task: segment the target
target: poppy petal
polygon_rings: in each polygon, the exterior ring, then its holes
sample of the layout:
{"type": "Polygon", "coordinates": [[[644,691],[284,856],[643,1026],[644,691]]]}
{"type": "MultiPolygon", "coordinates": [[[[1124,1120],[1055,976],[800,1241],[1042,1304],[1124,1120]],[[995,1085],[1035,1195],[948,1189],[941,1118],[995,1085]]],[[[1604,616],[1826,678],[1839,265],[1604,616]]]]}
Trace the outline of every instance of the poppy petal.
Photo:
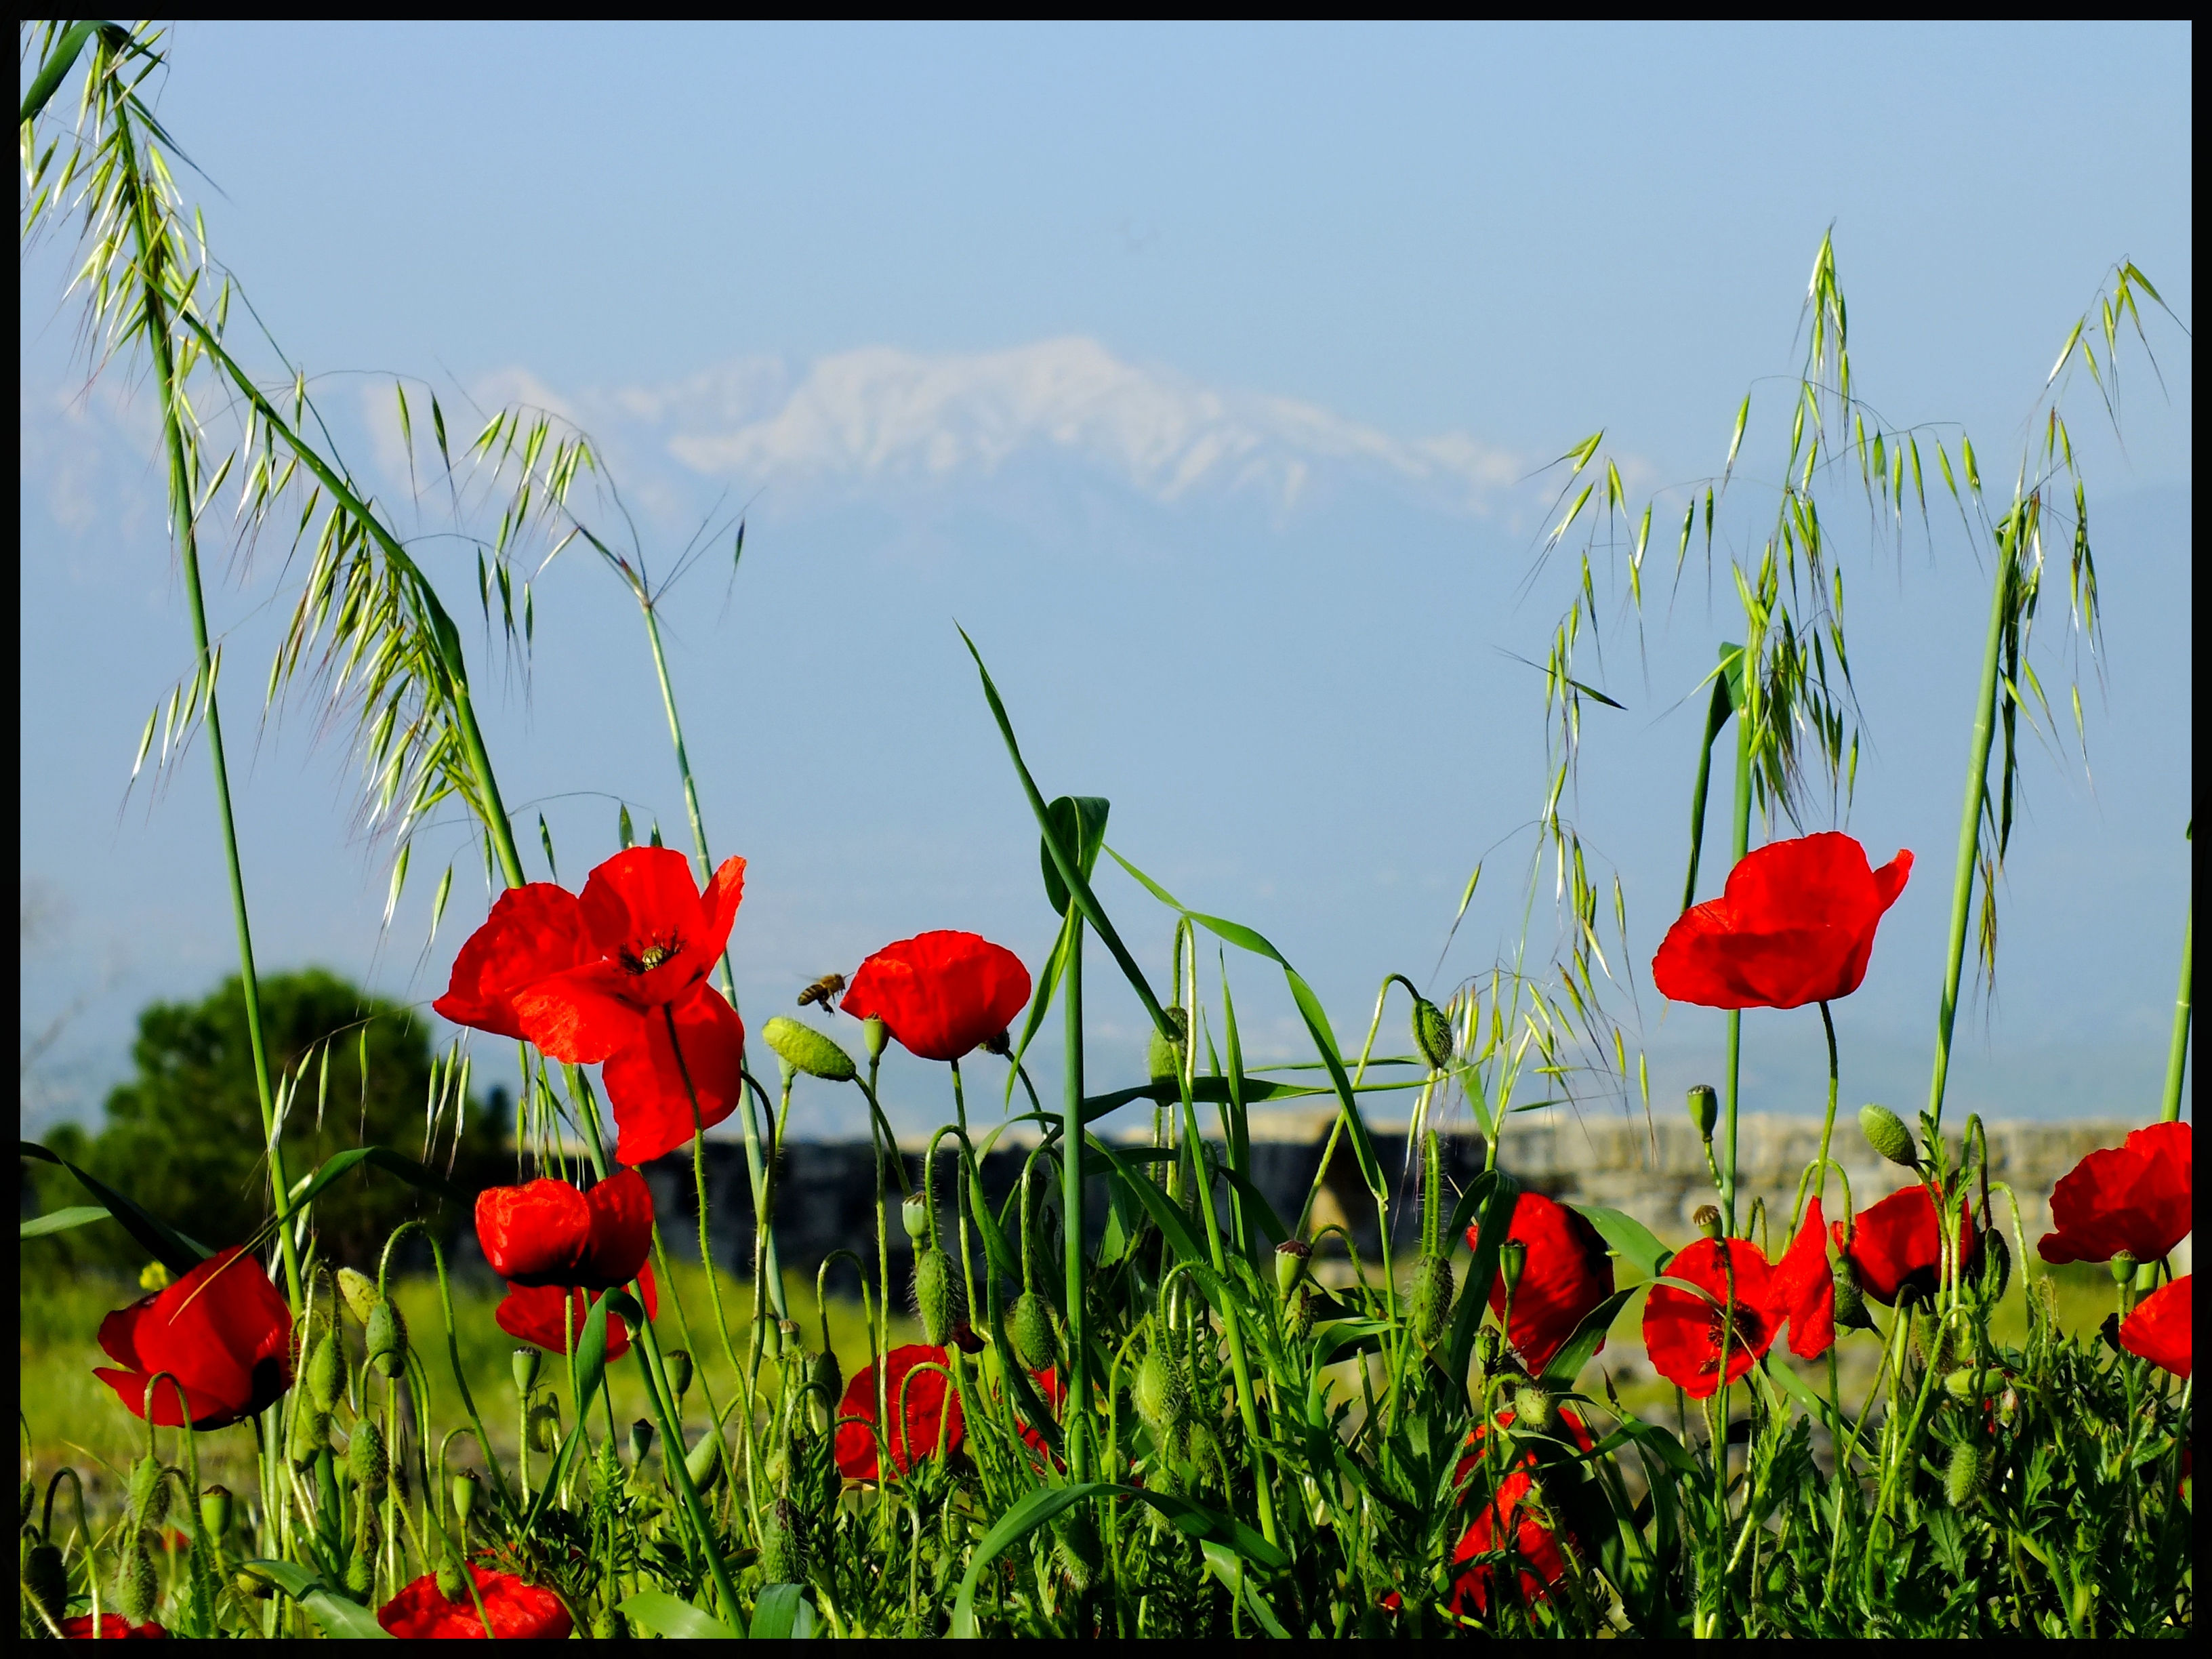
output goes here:
{"type": "Polygon", "coordinates": [[[2193,1354],[2192,1273],[2171,1281],[2145,1297],[2120,1325],[2118,1340],[2124,1349],[2147,1359],[2179,1378],[2187,1379],[2191,1374],[2193,1354]]]}
{"type": "Polygon", "coordinates": [[[540,981],[592,960],[600,953],[592,943],[577,898],[553,884],[532,884],[501,893],[485,922],[464,944],[455,959],[447,994],[434,1002],[434,1010],[450,1022],[517,1039],[526,1036],[514,1003],[515,994],[540,981]]]}
{"type": "Polygon", "coordinates": [[[659,1011],[644,1020],[641,1039],[609,1058],[602,1075],[619,1131],[616,1158],[625,1164],[641,1165],[687,1145],[700,1128],[713,1127],[730,1116],[742,1101],[744,1029],[738,1014],[713,987],[701,984],[680,1006],[659,1011]]]}

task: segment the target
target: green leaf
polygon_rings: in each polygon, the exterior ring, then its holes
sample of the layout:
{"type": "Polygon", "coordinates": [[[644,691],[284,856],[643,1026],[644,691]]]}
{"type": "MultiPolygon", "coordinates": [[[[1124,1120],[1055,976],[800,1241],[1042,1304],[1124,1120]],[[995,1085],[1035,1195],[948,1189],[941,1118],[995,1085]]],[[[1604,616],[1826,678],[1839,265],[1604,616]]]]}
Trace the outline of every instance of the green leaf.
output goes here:
{"type": "Polygon", "coordinates": [[[82,1206],[64,1208],[34,1218],[21,1222],[19,1237],[24,1239],[48,1236],[110,1218],[110,1212],[102,1206],[82,1206]]]}
{"type": "Polygon", "coordinates": [[[1571,1337],[1554,1354],[1544,1370],[1544,1380],[1558,1388],[1570,1388],[1602,1343],[1620,1309],[1643,1287],[1638,1285],[1617,1290],[1583,1318],[1571,1337]]]}
{"type": "Polygon", "coordinates": [[[36,1143],[19,1140],[19,1155],[38,1158],[63,1167],[154,1257],[179,1276],[189,1273],[213,1253],[155,1218],[138,1205],[73,1164],[36,1143]]]}
{"type": "Polygon", "coordinates": [[[804,1639],[814,1636],[816,1621],[814,1607],[804,1599],[804,1585],[785,1583],[767,1586],[758,1596],[750,1632],[753,1639],[804,1639]]]}
{"type": "Polygon", "coordinates": [[[313,1572],[295,1564],[276,1559],[255,1559],[246,1561],[244,1566],[275,1584],[306,1608],[322,1626],[326,1635],[335,1639],[393,1639],[368,1609],[346,1598],[313,1572]]]}
{"type": "MultiPolygon", "coordinates": [[[[744,1634],[697,1607],[663,1590],[642,1590],[620,1603],[617,1609],[635,1629],[650,1636],[678,1639],[741,1639],[744,1634]]],[[[758,1616],[757,1612],[755,1624],[757,1635],[758,1616]]]]}
{"type": "Polygon", "coordinates": [[[1648,1279],[1658,1276],[1674,1253],[1638,1221],[1621,1212],[1604,1206],[1570,1203],[1566,1206],[1589,1221],[1604,1240],[1609,1249],[1648,1279]]]}
{"type": "MultiPolygon", "coordinates": [[[[1103,798],[1061,796],[1050,803],[1046,810],[1062,846],[1073,850],[1082,875],[1088,879],[1094,869],[1110,805],[1103,798]]],[[[1065,916],[1073,900],[1054,863],[1051,848],[1041,840],[1040,856],[1046,891],[1054,914],[1065,916]]]]}

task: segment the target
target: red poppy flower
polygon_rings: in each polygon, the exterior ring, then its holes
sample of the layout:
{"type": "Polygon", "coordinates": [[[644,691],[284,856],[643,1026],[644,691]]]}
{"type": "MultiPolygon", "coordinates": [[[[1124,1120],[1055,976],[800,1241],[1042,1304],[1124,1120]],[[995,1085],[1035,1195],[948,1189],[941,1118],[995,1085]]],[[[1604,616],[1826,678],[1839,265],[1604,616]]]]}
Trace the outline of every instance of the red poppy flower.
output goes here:
{"type": "MultiPolygon", "coordinates": [[[[1583,1217],[1539,1194],[1523,1193],[1516,1200],[1509,1234],[1527,1247],[1526,1266],[1514,1292],[1509,1339],[1529,1373],[1540,1374],[1582,1322],[1614,1291],[1614,1271],[1601,1237],[1583,1217]]],[[[1489,1300],[1492,1311],[1502,1314],[1506,1302],[1503,1276],[1493,1279],[1489,1300]]],[[[1470,1248],[1476,1246],[1480,1225],[1470,1225],[1467,1234],[1470,1248]]]]}
{"type": "MultiPolygon", "coordinates": [[[[259,1262],[235,1245],[200,1263],[176,1283],[106,1317],[98,1334],[100,1346],[121,1369],[94,1370],[134,1414],[144,1417],[147,1386],[155,1373],[170,1372],[183,1384],[196,1430],[226,1427],[258,1413],[279,1399],[290,1384],[291,1314],[259,1262]]],[[[154,1394],[155,1423],[176,1427],[180,1421],[176,1392],[165,1382],[154,1394]]]]}
{"type": "Polygon", "coordinates": [[[1720,1388],[1722,1350],[1727,1346],[1727,1382],[1739,1381],[1769,1349],[1783,1322],[1774,1313],[1773,1271],[1757,1245],[1747,1239],[1699,1239],[1672,1257],[1664,1269],[1665,1277],[1699,1287],[1713,1299],[1667,1285],[1655,1285],[1647,1296],[1642,1330],[1654,1369],[1697,1399],[1709,1398],[1720,1388]],[[1733,1325],[1725,1322],[1732,1304],[1733,1325]]]}
{"type": "MultiPolygon", "coordinates": [[[[1454,1567],[1474,1562],[1454,1578],[1447,1605],[1463,1616],[1486,1614],[1494,1587],[1492,1564],[1479,1559],[1510,1545],[1516,1556],[1517,1583],[1526,1602],[1543,1601],[1567,1571],[1565,1545],[1581,1546],[1571,1530],[1557,1534],[1537,1506],[1536,1459],[1533,1452],[1522,1452],[1457,1542],[1451,1559],[1454,1567]]],[[[1463,1457],[1455,1470],[1455,1485],[1468,1480],[1480,1463],[1486,1425],[1479,1425],[1468,1443],[1477,1449],[1463,1457]]],[[[1595,1444],[1581,1419],[1570,1410],[1560,1411],[1561,1428],[1585,1454],[1595,1444]]],[[[1512,1412],[1498,1414],[1502,1424],[1513,1422],[1512,1412]]]]}
{"type": "Polygon", "coordinates": [[[169,1634],[163,1627],[152,1621],[134,1624],[122,1615],[110,1613],[99,1614],[95,1638],[95,1620],[91,1613],[70,1617],[58,1621],[64,1639],[138,1639],[167,1638],[169,1634]]]}
{"type": "MultiPolygon", "coordinates": [[[[494,1314],[498,1326],[510,1335],[557,1354],[567,1353],[580,1333],[591,1304],[600,1300],[600,1294],[554,1285],[528,1286],[512,1285],[494,1314]]],[[[606,1359],[610,1364],[628,1352],[630,1334],[623,1316],[611,1313],[608,1316],[606,1359]]],[[[657,1318],[657,1291],[650,1267],[642,1267],[637,1274],[647,1318],[657,1318]]]]}
{"type": "Polygon", "coordinates": [[[891,944],[868,957],[856,971],[842,1000],[843,1012],[860,1018],[880,1018],[895,1037],[911,1052],[926,1060],[955,1060],[1004,1033],[1030,1000],[1031,983],[1027,969],[1013,953],[969,933],[937,930],[891,944]]]}
{"type": "MultiPolygon", "coordinates": [[[[1923,1302],[1934,1297],[1939,1282],[1942,1243],[1935,1206],[1924,1186],[1916,1184],[1901,1189],[1858,1213],[1848,1243],[1843,1223],[1833,1224],[1834,1238],[1863,1291],[1885,1305],[1894,1305],[1901,1288],[1911,1285],[1923,1302]]],[[[1972,1229],[1971,1202],[1961,1197],[1961,1231],[1972,1229]]],[[[1979,1256],[1978,1239],[1970,1250],[1970,1263],[1979,1256]]]]}
{"type": "Polygon", "coordinates": [[[1846,996],[1858,988],[1865,975],[1879,921],[1905,886],[1913,856],[1904,850],[1880,870],[1871,869],[1862,844],[1845,834],[1826,832],[1770,844],[1746,855],[1730,872],[1723,897],[1689,908],[1673,925],[1652,963],[1655,984],[1670,1000],[1721,1008],[1761,1006],[1785,1009],[1846,996]]]}
{"type": "Polygon", "coordinates": [[[2056,1183],[2051,1200],[2055,1230],[2040,1239],[2038,1252],[2048,1262],[2106,1261],[2123,1250],[2142,1262],[2161,1260],[2193,1230],[2193,1134],[2189,1122],[2161,1122],[2129,1133],[2122,1147],[2091,1152],[2056,1183]]]}
{"type": "Polygon", "coordinates": [[[634,1169],[622,1170],[584,1193],[563,1181],[540,1179],[519,1186],[486,1188],[475,1206],[477,1231],[487,1260],[495,1273],[518,1286],[579,1286],[603,1290],[635,1279],[650,1252],[653,1218],[652,1194],[642,1176],[634,1169]]]}
{"type": "Polygon", "coordinates": [[[484,1620],[489,1617],[493,1638],[565,1640],[572,1632],[570,1614],[551,1589],[526,1583],[514,1575],[471,1564],[470,1570],[477,1590],[474,1599],[466,1592],[450,1602],[439,1590],[434,1575],[422,1577],[402,1588],[376,1614],[380,1626],[393,1636],[404,1639],[486,1639],[484,1620]],[[482,1598],[483,1617],[478,1615],[476,1598],[482,1598]]]}
{"type": "MultiPolygon", "coordinates": [[[[942,1425],[946,1451],[957,1450],[965,1435],[960,1401],[943,1370],[915,1370],[919,1365],[948,1366],[948,1350],[927,1344],[911,1344],[894,1349],[886,1356],[884,1367],[888,1408],[899,1425],[888,1437],[894,1470],[903,1474],[915,1459],[936,1455],[942,1425]]],[[[878,1474],[875,1366],[866,1367],[849,1382],[838,1409],[838,1417],[864,1419],[842,1423],[836,1431],[835,1454],[838,1468],[847,1480],[875,1480],[878,1474]]]]}
{"type": "Polygon", "coordinates": [[[703,896],[696,890],[684,855],[667,848],[634,847],[594,869],[580,898],[547,883],[507,891],[457,956],[447,994],[432,1006],[453,1023],[531,1041],[556,1060],[606,1064],[605,1081],[619,1131],[617,1158],[635,1165],[664,1155],[730,1115],[741,1100],[744,1030],[735,1012],[704,980],[726,942],[742,896],[744,860],[726,860],[703,896]]]}
{"type": "Polygon", "coordinates": [[[2176,1279],[2144,1298],[2119,1326],[2119,1346],[2183,1379],[2191,1377],[2193,1355],[2192,1273],[2176,1279]]]}

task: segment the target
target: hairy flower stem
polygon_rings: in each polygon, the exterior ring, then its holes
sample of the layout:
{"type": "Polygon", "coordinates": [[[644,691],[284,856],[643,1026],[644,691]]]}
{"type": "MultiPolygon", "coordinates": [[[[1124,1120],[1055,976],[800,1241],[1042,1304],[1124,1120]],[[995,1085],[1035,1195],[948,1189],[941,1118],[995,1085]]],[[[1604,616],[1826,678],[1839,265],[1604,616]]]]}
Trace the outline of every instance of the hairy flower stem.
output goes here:
{"type": "Polygon", "coordinates": [[[167,246],[152,225],[151,184],[140,173],[129,119],[117,110],[118,154],[133,178],[131,220],[145,318],[144,327],[162,411],[162,433],[173,514],[196,654],[196,672],[205,690],[205,727],[240,964],[240,981],[269,1175],[289,1305],[296,1316],[303,1304],[295,1239],[289,1225],[289,1186],[276,1117],[249,913],[240,862],[198,556],[192,481],[183,435],[169,310],[163,286],[169,266],[167,246]]]}
{"type": "MultiPolygon", "coordinates": [[[[1733,1009],[1727,1013],[1725,1125],[1721,1171],[1723,1204],[1728,1236],[1736,1236],[1737,1161],[1741,1056],[1741,1010],[1733,1009]]],[[[1741,860],[1747,854],[1752,793],[1751,716],[1747,707],[1736,714],[1737,741],[1733,811],[1732,865],[1741,860]]],[[[1746,699],[1748,702],[1750,676],[1746,673],[1746,699]]]]}
{"type": "Polygon", "coordinates": [[[2016,574],[2023,514],[2017,507],[2000,532],[1988,628],[1974,714],[1954,872],[1952,905],[1929,1107],[1930,1115],[1940,1126],[1969,919],[1981,820],[1988,799],[1987,769],[1993,734],[2001,655],[2010,597],[2016,574]]]}

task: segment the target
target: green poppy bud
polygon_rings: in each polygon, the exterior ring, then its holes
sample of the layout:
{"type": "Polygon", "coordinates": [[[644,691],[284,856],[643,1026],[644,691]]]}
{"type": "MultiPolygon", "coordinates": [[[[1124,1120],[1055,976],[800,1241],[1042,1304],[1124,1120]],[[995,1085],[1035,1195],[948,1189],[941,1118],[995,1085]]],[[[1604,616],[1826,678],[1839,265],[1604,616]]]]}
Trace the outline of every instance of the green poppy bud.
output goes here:
{"type": "Polygon", "coordinates": [[[863,1022],[864,1045],[872,1061],[878,1061],[885,1049],[890,1035],[888,1028],[880,1017],[869,1016],[863,1022]]]}
{"type": "Polygon", "coordinates": [[[318,1410],[327,1413],[335,1409],[343,1393],[345,1382],[343,1356],[339,1336],[334,1329],[323,1334],[315,1344],[307,1361],[306,1379],[307,1395],[318,1410]]]}
{"type": "Polygon", "coordinates": [[[1515,1389],[1512,1397],[1516,1425],[1539,1433],[1549,1433],[1557,1426],[1559,1417],[1556,1403],[1552,1395],[1538,1382],[1531,1382],[1515,1389]]]}
{"type": "Polygon", "coordinates": [[[711,1492],[719,1485],[723,1474],[725,1465],[718,1431],[710,1429],[685,1456],[685,1468],[694,1486],[702,1495],[711,1492]]]}
{"type": "Polygon", "coordinates": [[[835,1082],[852,1081],[858,1074],[854,1061],[834,1040],[814,1027],[782,1016],[774,1016],[765,1022],[761,1033],[773,1052],[790,1068],[817,1078],[835,1082]]]}
{"type": "Polygon", "coordinates": [[[376,1296],[375,1282],[366,1275],[350,1267],[340,1267],[337,1274],[337,1288],[338,1295],[356,1322],[366,1327],[376,1296]]]}
{"type": "Polygon", "coordinates": [[[1432,1071],[1442,1072],[1449,1066],[1455,1049],[1455,1036],[1450,1022],[1441,1009],[1425,999],[1417,998],[1413,1006],[1412,1021],[1413,1039],[1432,1071]]]}
{"type": "Polygon", "coordinates": [[[1859,1120],[1863,1135],[1871,1147],[1884,1159],[1906,1168],[1918,1168],[1918,1159],[1913,1137],[1902,1119],[1887,1109],[1870,1103],[1860,1109],[1859,1120]]]}
{"type": "Polygon", "coordinates": [[[1312,1253],[1310,1245],[1297,1240],[1287,1240],[1275,1248],[1274,1272],[1279,1296],[1287,1297],[1303,1277],[1312,1253]]]}
{"type": "Polygon", "coordinates": [[[218,1484],[209,1486],[200,1496],[200,1514],[203,1528],[211,1544],[219,1546],[228,1534],[234,1514],[234,1498],[228,1488],[218,1484]]]}
{"type": "Polygon", "coordinates": [[[1515,1291],[1524,1273],[1527,1257],[1526,1243],[1516,1238],[1510,1238],[1500,1247],[1498,1261],[1499,1275],[1509,1297],[1515,1291]]]}
{"type": "Polygon", "coordinates": [[[1188,1017],[1181,1006],[1171,1006],[1163,1011],[1174,1034],[1173,1042],[1156,1024],[1149,1033],[1147,1053],[1148,1075],[1155,1084],[1175,1083],[1182,1072],[1184,1051],[1188,1044],[1188,1017]]]}
{"type": "Polygon", "coordinates": [[[289,1430],[288,1455],[295,1468],[303,1471],[313,1467],[320,1453],[327,1448],[329,1414],[315,1408],[311,1401],[295,1401],[289,1430]]]}
{"type": "Polygon", "coordinates": [[[1436,1341],[1449,1321],[1454,1289],[1454,1275],[1449,1259],[1441,1255],[1423,1255],[1415,1259],[1411,1301],[1412,1326],[1417,1340],[1424,1347],[1436,1341]]]}
{"type": "Polygon", "coordinates": [[[1709,1145],[1712,1139],[1717,1121],[1719,1103],[1717,1091],[1711,1085],[1700,1084],[1691,1087],[1687,1092],[1686,1105],[1689,1116],[1702,1141],[1709,1145]]]}
{"type": "Polygon", "coordinates": [[[511,1373],[517,1395],[526,1399],[541,1373],[543,1357],[541,1351],[532,1346],[514,1349],[511,1358],[511,1373]]]}
{"type": "Polygon", "coordinates": [[[1717,1206],[1707,1204],[1698,1206],[1692,1215],[1692,1222],[1705,1238],[1717,1241],[1723,1236],[1722,1213],[1717,1206]]]}
{"type": "Polygon", "coordinates": [[[167,1514],[169,1492],[164,1468],[150,1453],[141,1457],[132,1466],[128,1491],[130,1515],[140,1527],[157,1527],[167,1514]]]}
{"type": "Polygon", "coordinates": [[[687,1350],[672,1348],[663,1356],[669,1384],[679,1405],[686,1395],[693,1377],[693,1360],[687,1350]]]}
{"type": "Polygon", "coordinates": [[[1024,1291],[1015,1302],[1009,1323],[1013,1346],[1023,1365],[1034,1372],[1051,1367],[1056,1358],[1056,1346],[1049,1305],[1042,1296],[1033,1291],[1024,1291]]]}
{"type": "Polygon", "coordinates": [[[807,1568],[804,1519],[787,1496],[776,1498],[763,1526],[760,1546],[760,1561],[764,1583],[804,1583],[807,1568]]]}
{"type": "Polygon", "coordinates": [[[1953,1509],[1962,1509],[1967,1506],[1978,1493],[1985,1470],[1985,1461],[1978,1447],[1969,1442],[1960,1442],[1953,1448],[1945,1474],[1945,1494],[1947,1502],[1953,1509]]]}
{"type": "Polygon", "coordinates": [[[902,1200],[901,1208],[902,1223],[908,1237],[917,1243],[926,1241],[929,1233],[929,1202],[926,1191],[917,1190],[902,1200]]]}
{"type": "Polygon", "coordinates": [[[408,1340],[404,1319],[396,1304],[387,1296],[380,1296],[373,1302],[368,1320],[366,1344],[368,1361],[381,1375],[388,1378],[398,1376],[404,1367],[408,1340]]]}
{"type": "Polygon", "coordinates": [[[1064,1511],[1052,1522],[1055,1555],[1072,1587],[1079,1594],[1089,1589],[1103,1567],[1103,1555],[1097,1531],[1086,1507],[1079,1504],[1064,1511]]]}
{"type": "Polygon", "coordinates": [[[476,1506],[480,1489],[480,1480],[475,1471],[464,1468],[453,1476],[451,1486],[451,1496],[455,1515],[465,1529],[476,1506]]]}
{"type": "Polygon", "coordinates": [[[1838,1260],[1832,1264],[1832,1273],[1834,1294],[1834,1321],[1838,1328],[1874,1329],[1874,1323],[1868,1313],[1863,1292],[1848,1261],[1838,1260]]]}
{"type": "Polygon", "coordinates": [[[152,1619],[159,1601],[159,1584],[155,1566],[143,1534],[131,1540],[120,1563],[117,1587],[117,1605],[125,1618],[136,1624],[152,1619]]]}
{"type": "Polygon", "coordinates": [[[952,1329],[954,1297],[949,1260],[945,1251],[933,1245],[923,1248],[917,1255],[914,1280],[916,1308],[927,1342],[936,1346],[944,1346],[952,1329]]]}
{"type": "Polygon", "coordinates": [[[1140,1416],[1159,1434],[1183,1424],[1191,1410],[1188,1385],[1181,1368],[1165,1344],[1156,1342],[1149,1348],[1139,1369],[1133,1391],[1133,1402],[1140,1416]]]}
{"type": "Polygon", "coordinates": [[[531,1448],[541,1453],[549,1454],[557,1449],[562,1435],[561,1417],[557,1403],[548,1399],[532,1407],[526,1419],[531,1448]]]}
{"type": "Polygon", "coordinates": [[[374,1421],[364,1419],[356,1423],[348,1447],[348,1465],[352,1479],[363,1492],[372,1496],[380,1495],[385,1488],[389,1473],[387,1453],[381,1431],[374,1421]]]}
{"type": "Polygon", "coordinates": [[[349,1595],[356,1600],[364,1600],[368,1595],[374,1583],[374,1569],[372,1559],[367,1551],[356,1544],[350,1553],[344,1571],[344,1585],[349,1595]]]}
{"type": "Polygon", "coordinates": [[[38,1607],[58,1623],[64,1617],[66,1600],[66,1569],[60,1547],[43,1541],[31,1547],[22,1569],[22,1582],[25,1590],[31,1595],[38,1607]]]}
{"type": "Polygon", "coordinates": [[[439,1593],[448,1603],[458,1603],[467,1598],[467,1582],[459,1564],[449,1556],[439,1564],[434,1578],[439,1593]]]}

